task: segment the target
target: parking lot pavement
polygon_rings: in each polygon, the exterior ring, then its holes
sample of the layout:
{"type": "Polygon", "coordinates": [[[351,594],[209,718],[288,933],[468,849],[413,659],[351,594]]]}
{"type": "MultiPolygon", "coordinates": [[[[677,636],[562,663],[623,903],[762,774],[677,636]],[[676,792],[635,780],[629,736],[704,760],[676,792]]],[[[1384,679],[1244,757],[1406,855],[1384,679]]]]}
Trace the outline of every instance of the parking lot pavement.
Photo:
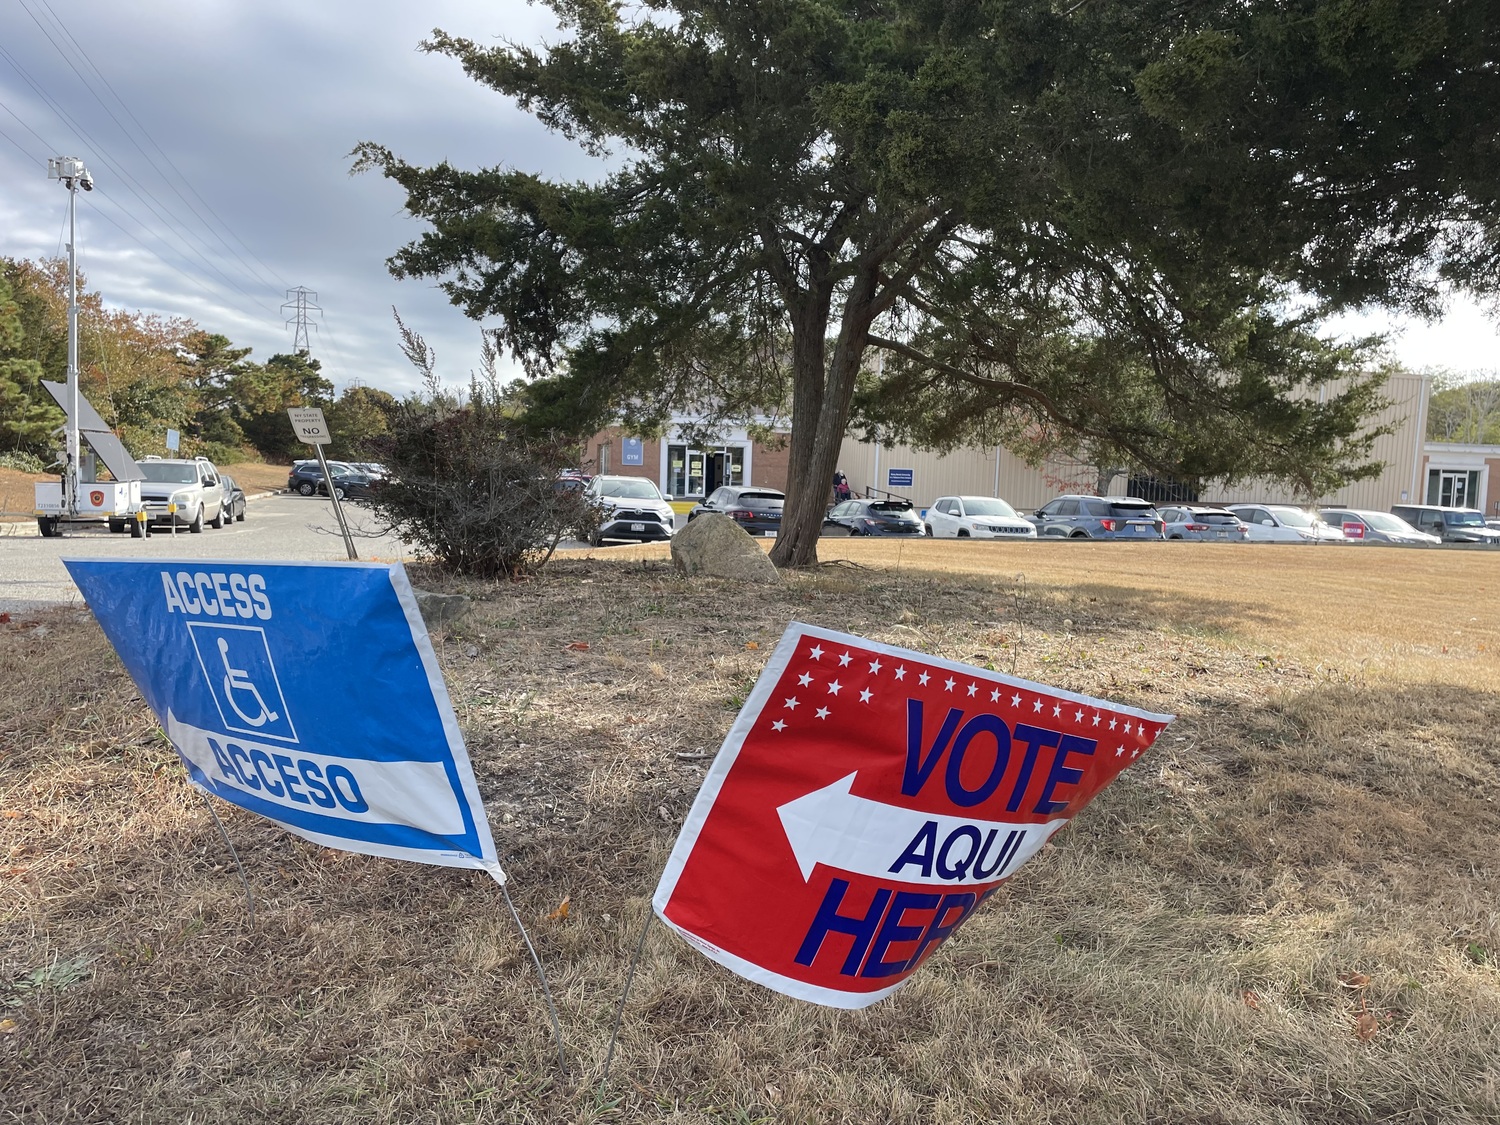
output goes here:
{"type": "MultiPolygon", "coordinates": [[[[290,561],[330,561],[348,558],[330,500],[279,494],[254,498],[247,508],[247,520],[217,529],[207,527],[197,536],[180,527],[175,535],[162,528],[143,540],[109,532],[103,524],[78,525],[59,538],[42,539],[31,522],[28,534],[10,534],[0,539],[0,612],[25,612],[59,605],[80,604],[82,599],[61,561],[65,558],[283,560],[290,561]]],[[[404,561],[411,549],[397,538],[379,534],[366,507],[347,503],[343,506],[362,560],[404,561]]]]}

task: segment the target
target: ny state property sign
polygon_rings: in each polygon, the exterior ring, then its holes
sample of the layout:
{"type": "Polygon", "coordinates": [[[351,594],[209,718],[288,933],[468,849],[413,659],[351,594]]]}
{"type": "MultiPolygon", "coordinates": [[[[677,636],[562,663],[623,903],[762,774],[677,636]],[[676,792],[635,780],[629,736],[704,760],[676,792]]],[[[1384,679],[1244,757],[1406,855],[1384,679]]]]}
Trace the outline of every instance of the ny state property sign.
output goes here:
{"type": "Polygon", "coordinates": [[[1006,880],[1156,739],[1171,718],[841,634],[794,623],[783,637],[704,780],[655,893],[653,905],[660,918],[706,955],[746,977],[785,994],[837,1007],[862,1008],[890,994],[1006,880]]]}

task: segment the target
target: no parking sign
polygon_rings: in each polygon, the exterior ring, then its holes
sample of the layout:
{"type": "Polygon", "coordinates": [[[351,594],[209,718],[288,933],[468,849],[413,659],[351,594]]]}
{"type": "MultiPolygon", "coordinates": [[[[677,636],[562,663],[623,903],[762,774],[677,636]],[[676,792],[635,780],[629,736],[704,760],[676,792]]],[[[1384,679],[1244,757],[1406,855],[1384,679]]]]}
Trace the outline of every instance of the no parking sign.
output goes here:
{"type": "Polygon", "coordinates": [[[860,1009],[890,994],[1007,879],[1156,739],[1170,718],[837,633],[793,623],[782,639],[714,762],[668,861],[652,902],[659,916],[706,955],[750,979],[789,995],[837,1007],[860,1009]]]}

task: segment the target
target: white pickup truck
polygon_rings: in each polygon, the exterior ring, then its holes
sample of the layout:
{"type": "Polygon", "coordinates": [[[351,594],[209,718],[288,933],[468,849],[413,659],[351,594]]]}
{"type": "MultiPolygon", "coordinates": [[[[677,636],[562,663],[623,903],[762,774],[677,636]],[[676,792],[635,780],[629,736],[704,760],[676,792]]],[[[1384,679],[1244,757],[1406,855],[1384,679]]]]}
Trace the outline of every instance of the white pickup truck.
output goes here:
{"type": "MultiPolygon", "coordinates": [[[[205,521],[217,529],[224,525],[224,494],[219,472],[209,459],[201,458],[175,460],[148,458],[137,462],[144,478],[140,483],[142,502],[149,521],[154,524],[185,526],[190,533],[201,533],[205,521]]],[[[118,527],[110,520],[111,531],[125,531],[123,523],[118,527]]]]}

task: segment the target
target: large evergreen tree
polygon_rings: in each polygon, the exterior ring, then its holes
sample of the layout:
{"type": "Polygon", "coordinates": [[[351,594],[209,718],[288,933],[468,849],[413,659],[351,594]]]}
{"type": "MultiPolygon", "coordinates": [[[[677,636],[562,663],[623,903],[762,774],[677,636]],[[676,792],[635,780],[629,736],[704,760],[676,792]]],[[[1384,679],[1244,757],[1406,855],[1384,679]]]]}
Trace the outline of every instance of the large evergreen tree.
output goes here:
{"type": "Polygon", "coordinates": [[[426,45],[613,164],[595,183],[558,183],[515,171],[414,167],[377,144],[360,146],[360,166],[379,168],[408,191],[408,209],[432,228],[390,260],[397,276],[434,276],[472,317],[500,317],[502,339],[539,381],[529,397],[543,420],[585,432],[620,411],[648,422],[693,381],[702,358],[782,355],[792,375],[791,481],[777,563],[810,563],[840,440],[853,419],[939,446],[986,434],[1034,456],[1076,447],[1181,477],[1274,476],[1316,492],[1373,470],[1363,420],[1378,400],[1360,348],[1332,346],[1313,331],[1321,314],[1371,301],[1430,311],[1444,281],[1485,288],[1495,283],[1497,32],[1488,4],[1467,0],[667,0],[628,7],[603,0],[548,0],[571,37],[547,50],[478,44],[437,31],[426,45]],[[876,379],[865,355],[872,346],[885,354],[876,379]]]}

